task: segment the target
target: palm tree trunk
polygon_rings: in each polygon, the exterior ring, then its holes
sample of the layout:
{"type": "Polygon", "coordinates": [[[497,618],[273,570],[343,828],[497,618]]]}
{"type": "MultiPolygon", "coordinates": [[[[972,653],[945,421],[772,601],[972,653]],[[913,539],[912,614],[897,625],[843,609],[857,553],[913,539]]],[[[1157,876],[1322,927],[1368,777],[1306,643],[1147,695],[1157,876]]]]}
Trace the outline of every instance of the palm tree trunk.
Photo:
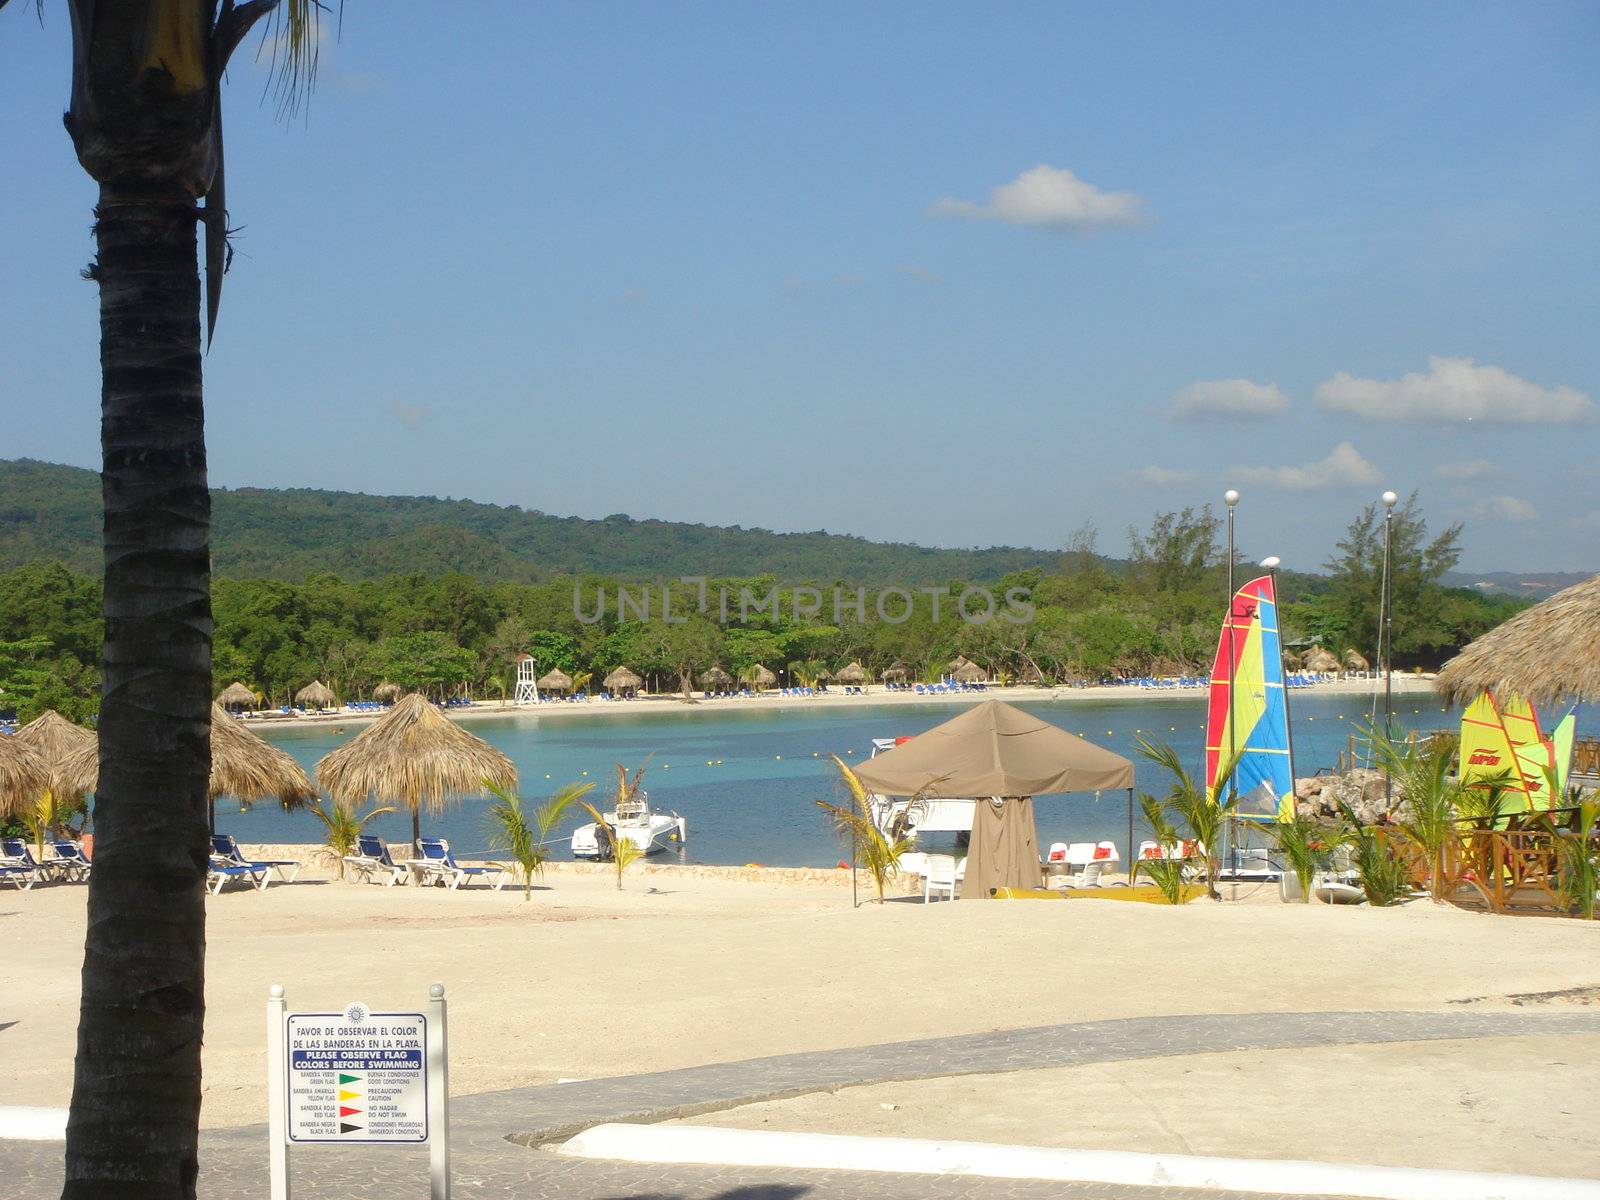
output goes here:
{"type": "Polygon", "coordinates": [[[101,762],[95,809],[95,869],[91,875],[74,1089],[66,1146],[65,1200],[194,1197],[203,1020],[210,692],[209,505],[204,447],[195,215],[192,197],[182,194],[116,194],[105,186],[97,212],[97,261],[90,274],[100,282],[105,575],[103,692],[99,723],[101,762]]]}

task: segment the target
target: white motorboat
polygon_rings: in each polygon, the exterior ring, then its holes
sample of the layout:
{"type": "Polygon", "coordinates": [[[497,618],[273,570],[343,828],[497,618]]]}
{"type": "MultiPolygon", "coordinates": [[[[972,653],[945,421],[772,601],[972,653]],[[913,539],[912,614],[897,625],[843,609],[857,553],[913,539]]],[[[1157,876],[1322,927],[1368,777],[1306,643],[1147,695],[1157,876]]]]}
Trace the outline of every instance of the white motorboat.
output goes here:
{"type": "MultiPolygon", "coordinates": [[[[892,797],[874,793],[869,795],[868,803],[873,822],[891,840],[909,836],[914,842],[918,834],[945,833],[970,834],[973,824],[974,800],[970,798],[924,798],[892,797]]],[[[893,738],[873,738],[872,758],[910,739],[906,737],[893,738]]]]}
{"type": "Polygon", "coordinates": [[[674,811],[657,812],[651,809],[647,791],[635,791],[630,799],[619,800],[613,812],[605,815],[606,832],[602,834],[594,821],[577,827],[571,837],[570,846],[573,856],[582,859],[600,860],[612,858],[610,847],[612,838],[626,839],[646,855],[684,846],[687,837],[686,820],[674,811]]]}

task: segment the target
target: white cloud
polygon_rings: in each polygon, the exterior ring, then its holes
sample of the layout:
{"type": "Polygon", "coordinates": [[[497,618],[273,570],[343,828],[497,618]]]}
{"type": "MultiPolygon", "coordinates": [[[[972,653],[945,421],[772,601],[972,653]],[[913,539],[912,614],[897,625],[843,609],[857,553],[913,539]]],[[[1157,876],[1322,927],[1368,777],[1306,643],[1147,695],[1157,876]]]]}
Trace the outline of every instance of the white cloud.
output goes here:
{"type": "Polygon", "coordinates": [[[929,209],[930,215],[975,220],[996,220],[1015,225],[1043,227],[1066,231],[1134,225],[1144,220],[1143,199],[1133,192],[1107,192],[1077,177],[1072,171],[1041,164],[1020,174],[1015,180],[992,189],[986,204],[948,197],[936,201],[929,209]]]}
{"type": "Polygon", "coordinates": [[[1596,406],[1590,398],[1572,387],[1545,388],[1492,365],[1477,365],[1474,359],[1430,356],[1428,372],[1414,372],[1393,380],[1364,379],[1342,372],[1320,385],[1315,395],[1323,408],[1374,420],[1427,422],[1434,421],[1465,422],[1480,421],[1503,424],[1573,424],[1595,419],[1596,406]]]}
{"type": "Polygon", "coordinates": [[[1274,384],[1258,384],[1246,378],[1195,382],[1179,389],[1172,397],[1167,416],[1174,420],[1189,420],[1213,416],[1235,421],[1267,418],[1283,412],[1289,405],[1289,398],[1274,384]]]}
{"type": "Polygon", "coordinates": [[[1433,476],[1438,479],[1453,481],[1470,481],[1487,479],[1499,476],[1502,472],[1501,466],[1491,460],[1479,458],[1460,462],[1442,464],[1434,469],[1433,476]]]}
{"type": "Polygon", "coordinates": [[[1126,477],[1131,481],[1157,487],[1166,487],[1195,481],[1198,477],[1197,472],[1151,465],[1132,469],[1126,472],[1126,477]]]}
{"type": "Polygon", "coordinates": [[[1376,484],[1383,478],[1377,467],[1358,452],[1351,442],[1340,442],[1324,459],[1303,466],[1255,467],[1236,467],[1230,475],[1240,482],[1296,490],[1317,490],[1348,486],[1376,484]]]}
{"type": "Polygon", "coordinates": [[[1523,499],[1507,495],[1497,495],[1484,498],[1476,503],[1471,510],[1474,515],[1502,521],[1521,523],[1533,521],[1538,518],[1538,512],[1534,505],[1523,499]]]}

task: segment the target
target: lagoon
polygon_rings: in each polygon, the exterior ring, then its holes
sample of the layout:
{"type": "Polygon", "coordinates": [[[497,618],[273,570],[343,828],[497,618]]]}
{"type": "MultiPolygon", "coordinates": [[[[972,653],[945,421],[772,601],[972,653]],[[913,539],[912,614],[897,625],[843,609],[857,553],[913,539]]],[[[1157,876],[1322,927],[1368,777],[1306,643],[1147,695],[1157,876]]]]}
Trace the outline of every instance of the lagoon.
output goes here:
{"type": "MultiPolygon", "coordinates": [[[[617,762],[633,768],[650,759],[644,783],[655,806],[680,812],[688,820],[689,844],[676,857],[690,863],[832,866],[842,854],[814,800],[840,798],[841,790],[829,753],[855,762],[870,754],[871,738],[920,733],[956,715],[955,707],[906,701],[843,706],[740,707],[739,701],[685,707],[650,701],[629,712],[539,714],[537,710],[473,719],[470,729],[508,754],[520,769],[523,795],[533,800],[574,779],[595,782],[591,799],[607,809],[617,762]]],[[[1018,706],[1135,760],[1139,788],[1161,794],[1168,782],[1134,753],[1137,736],[1173,743],[1196,773],[1200,772],[1205,710],[1203,690],[1179,694],[1104,700],[1082,697],[1024,702],[1018,706]]],[[[1331,767],[1372,706],[1371,696],[1297,691],[1292,702],[1297,775],[1331,767]]],[[[1035,805],[1041,848],[1054,841],[1113,840],[1126,855],[1127,815],[1125,795],[1044,797],[1035,805]]],[[[248,843],[321,841],[321,827],[310,813],[284,813],[267,804],[242,813],[226,797],[218,802],[218,827],[248,843]]],[[[423,817],[423,832],[445,836],[460,855],[491,858],[485,798],[470,798],[437,818],[423,817]]],[[[308,768],[359,729],[269,727],[264,733],[308,768]]],[[[1405,728],[1452,728],[1459,719],[1424,692],[1396,694],[1396,721],[1405,728]]],[[[377,818],[368,829],[397,844],[409,839],[409,817],[398,813],[377,818]]],[[[570,858],[563,835],[552,857],[570,858]]],[[[1138,821],[1135,838],[1148,836],[1138,821]]]]}

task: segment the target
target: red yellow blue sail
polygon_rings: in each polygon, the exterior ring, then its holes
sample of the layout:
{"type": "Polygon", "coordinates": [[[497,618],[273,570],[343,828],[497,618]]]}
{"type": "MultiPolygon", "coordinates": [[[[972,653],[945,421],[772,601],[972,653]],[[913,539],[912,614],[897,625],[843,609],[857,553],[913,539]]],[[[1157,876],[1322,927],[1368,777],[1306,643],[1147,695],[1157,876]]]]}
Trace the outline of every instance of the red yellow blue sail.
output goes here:
{"type": "Polygon", "coordinates": [[[1240,814],[1285,820],[1293,817],[1293,765],[1273,577],[1265,576],[1247,582],[1231,598],[1211,676],[1206,745],[1206,784],[1214,796],[1236,790],[1241,797],[1240,814]],[[1217,776],[1237,754],[1232,783],[1217,776]]]}

